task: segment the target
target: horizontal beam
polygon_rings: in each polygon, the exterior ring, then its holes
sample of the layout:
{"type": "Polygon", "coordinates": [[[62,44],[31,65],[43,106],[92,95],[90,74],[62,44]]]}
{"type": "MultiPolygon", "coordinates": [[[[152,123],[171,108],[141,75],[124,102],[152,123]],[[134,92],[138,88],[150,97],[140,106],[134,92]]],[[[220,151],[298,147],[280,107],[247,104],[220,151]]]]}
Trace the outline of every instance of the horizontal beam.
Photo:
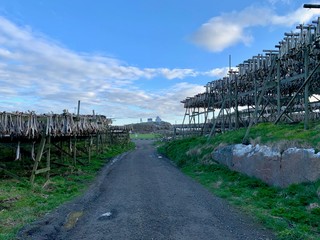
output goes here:
{"type": "Polygon", "coordinates": [[[50,167],[45,168],[39,169],[35,171],[35,174],[38,174],[50,171],[50,167]]]}
{"type": "Polygon", "coordinates": [[[320,4],[305,4],[304,3],[303,8],[320,8],[320,4]]]}

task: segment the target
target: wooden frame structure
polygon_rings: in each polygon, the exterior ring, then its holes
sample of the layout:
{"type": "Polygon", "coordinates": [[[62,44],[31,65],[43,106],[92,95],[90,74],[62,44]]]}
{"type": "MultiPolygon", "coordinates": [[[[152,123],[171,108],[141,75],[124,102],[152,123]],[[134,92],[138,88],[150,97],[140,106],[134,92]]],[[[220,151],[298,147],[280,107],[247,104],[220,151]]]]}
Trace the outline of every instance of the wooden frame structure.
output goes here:
{"type": "Polygon", "coordinates": [[[308,128],[309,120],[320,119],[320,98],[316,95],[320,94],[320,17],[315,21],[306,25],[301,24],[296,27],[298,32],[285,33],[283,39],[275,46],[277,50],[263,50],[263,53],[244,61],[237,66],[237,71],[230,70],[227,77],[207,83],[205,92],[189,97],[182,101],[186,110],[182,124],[175,127],[184,135],[206,135],[210,137],[216,133],[247,126],[247,132],[244,138],[245,141],[253,124],[266,121],[277,123],[281,121],[290,122],[304,121],[305,130],[308,128]]]}
{"type": "MultiPolygon", "coordinates": [[[[21,160],[23,154],[25,158],[27,154],[31,161],[33,160],[30,180],[33,185],[36,175],[45,173],[47,178],[50,176],[51,164],[67,166],[76,166],[77,164],[90,164],[92,152],[94,148],[97,152],[101,152],[106,144],[121,143],[127,143],[129,140],[129,129],[125,127],[111,126],[112,120],[102,115],[77,115],[71,114],[65,111],[63,114],[45,114],[37,115],[33,112],[24,113],[20,112],[9,113],[5,112],[0,112],[0,146],[15,149],[15,159],[10,159],[16,161],[21,160]],[[65,158],[71,159],[71,164],[58,161],[52,162],[52,154],[59,155],[57,158],[61,160],[65,158]],[[77,156],[85,154],[88,160],[86,163],[82,162],[77,156]]],[[[20,178],[9,171],[0,157],[0,172],[15,178],[20,178]]]]}

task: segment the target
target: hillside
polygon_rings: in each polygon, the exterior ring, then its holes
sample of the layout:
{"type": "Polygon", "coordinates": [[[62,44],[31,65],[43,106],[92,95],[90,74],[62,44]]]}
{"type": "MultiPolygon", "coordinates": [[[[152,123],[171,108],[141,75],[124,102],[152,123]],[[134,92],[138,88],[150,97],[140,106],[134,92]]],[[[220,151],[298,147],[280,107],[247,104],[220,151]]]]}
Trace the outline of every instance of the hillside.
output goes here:
{"type": "Polygon", "coordinates": [[[132,132],[134,133],[138,133],[142,134],[151,133],[166,134],[172,131],[172,126],[171,124],[167,122],[161,121],[160,123],[154,122],[146,122],[133,124],[127,125],[128,127],[132,128],[132,132]]]}

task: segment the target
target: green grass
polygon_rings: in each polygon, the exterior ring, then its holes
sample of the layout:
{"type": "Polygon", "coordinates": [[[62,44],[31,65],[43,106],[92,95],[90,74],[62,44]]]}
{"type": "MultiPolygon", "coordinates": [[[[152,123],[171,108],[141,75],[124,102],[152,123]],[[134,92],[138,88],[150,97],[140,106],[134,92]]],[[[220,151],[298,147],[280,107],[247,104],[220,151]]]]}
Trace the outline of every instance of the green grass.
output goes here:
{"type": "Polygon", "coordinates": [[[303,130],[303,123],[291,124],[282,124],[276,125],[269,123],[260,124],[253,128],[250,133],[250,137],[253,139],[260,137],[262,143],[269,143],[276,142],[282,140],[290,141],[294,143],[303,147],[312,147],[318,149],[320,148],[320,122],[312,122],[308,130],[303,130]]]}
{"type": "MultiPolygon", "coordinates": [[[[167,143],[159,147],[159,151],[167,156],[171,159],[181,168],[183,172],[192,177],[207,188],[215,195],[225,199],[238,208],[256,217],[256,219],[275,232],[279,239],[310,239],[308,240],[320,239],[320,180],[314,183],[298,184],[292,185],[284,189],[268,186],[261,181],[230,170],[223,166],[212,161],[210,153],[221,144],[226,144],[241,143],[243,137],[245,133],[245,129],[225,133],[216,136],[209,140],[203,137],[188,138],[167,143]]],[[[303,124],[289,125],[284,125],[262,124],[253,127],[250,133],[250,140],[256,143],[269,144],[275,144],[281,142],[286,142],[285,146],[290,145],[295,145],[319,148],[320,134],[320,123],[313,123],[309,130],[303,130],[303,124]]]]}
{"type": "Polygon", "coordinates": [[[130,134],[130,138],[133,139],[156,139],[161,138],[161,134],[149,133],[144,134],[136,133],[132,133],[134,134],[130,134]]]}
{"type": "Polygon", "coordinates": [[[0,179],[0,239],[5,240],[14,239],[17,232],[22,226],[33,221],[42,216],[66,201],[70,200],[84,192],[95,177],[99,169],[107,163],[109,159],[124,152],[134,148],[133,142],[126,145],[118,145],[110,147],[100,154],[96,154],[92,158],[90,165],[82,166],[80,165],[75,168],[60,167],[56,173],[53,169],[51,172],[56,175],[50,177],[48,182],[42,174],[36,176],[34,187],[31,187],[26,176],[24,183],[10,178],[4,179],[0,179]]]}

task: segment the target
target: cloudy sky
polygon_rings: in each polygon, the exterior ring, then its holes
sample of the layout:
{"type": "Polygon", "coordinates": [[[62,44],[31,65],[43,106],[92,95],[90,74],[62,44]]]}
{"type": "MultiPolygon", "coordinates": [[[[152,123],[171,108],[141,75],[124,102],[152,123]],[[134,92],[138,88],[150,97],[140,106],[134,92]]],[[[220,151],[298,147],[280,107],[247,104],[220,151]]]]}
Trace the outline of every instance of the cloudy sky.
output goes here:
{"type": "Polygon", "coordinates": [[[272,49],[283,38],[284,33],[294,30],[297,24],[310,22],[320,16],[319,10],[302,9],[302,5],[314,1],[286,0],[244,0],[240,1],[190,0],[65,0],[0,0],[0,111],[25,111],[32,110],[38,113],[61,113],[64,108],[75,113],[77,101],[81,100],[81,114],[89,114],[95,112],[115,119],[114,124],[134,123],[158,116],[171,123],[182,122],[184,110],[180,100],[204,91],[203,86],[208,82],[225,76],[229,65],[228,60],[231,54],[233,67],[256,54],[262,53],[262,49],[272,49]]]}

